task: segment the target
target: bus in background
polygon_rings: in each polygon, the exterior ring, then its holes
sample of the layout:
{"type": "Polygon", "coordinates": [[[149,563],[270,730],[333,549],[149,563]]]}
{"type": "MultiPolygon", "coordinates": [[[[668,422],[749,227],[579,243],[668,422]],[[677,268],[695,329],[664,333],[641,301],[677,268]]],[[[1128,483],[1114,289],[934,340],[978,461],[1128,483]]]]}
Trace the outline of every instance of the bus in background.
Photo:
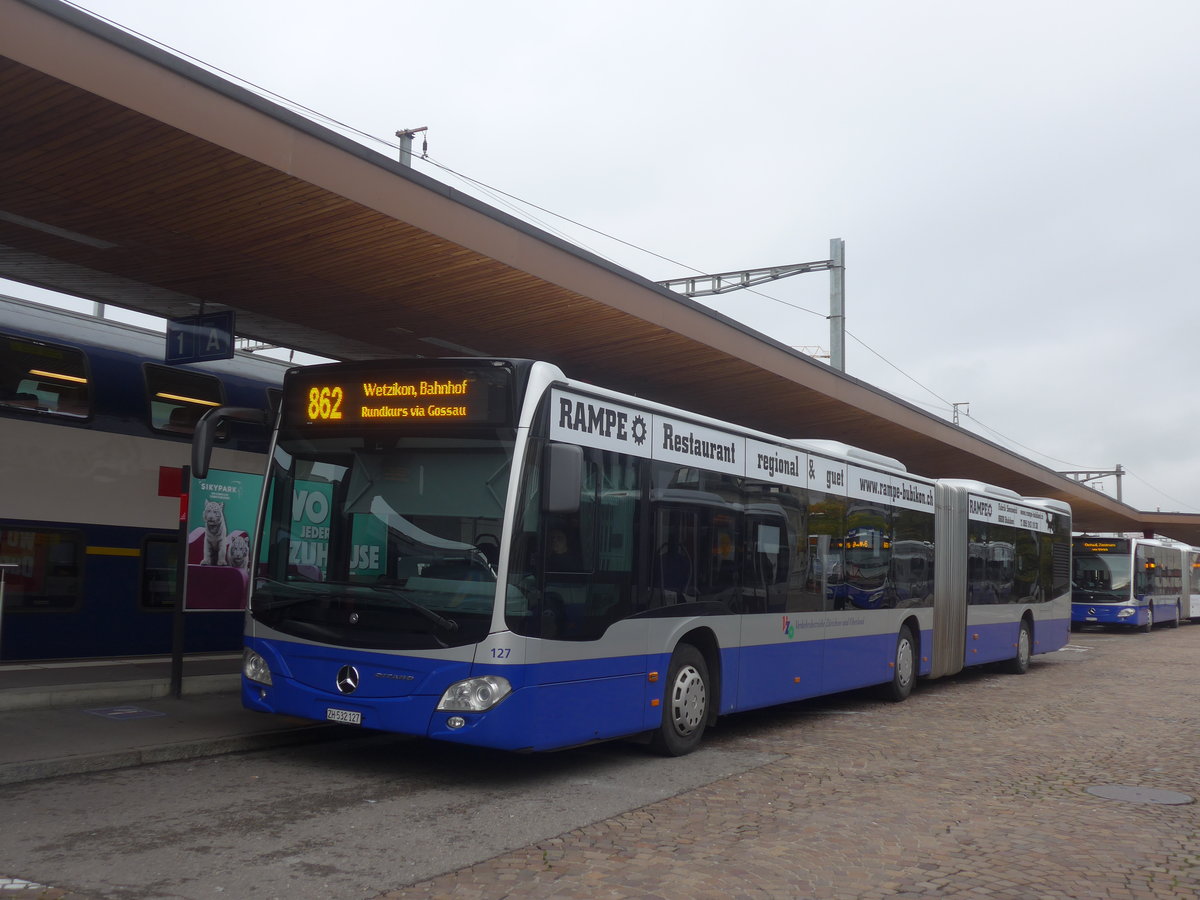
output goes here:
{"type": "MultiPolygon", "coordinates": [[[[0,660],[17,660],[146,655],[170,653],[178,549],[179,497],[159,495],[160,468],[178,469],[188,462],[194,425],[206,408],[226,404],[266,409],[288,366],[280,361],[238,353],[235,359],[192,366],[164,366],[165,335],[156,331],[0,296],[0,482],[0,561],[18,566],[6,576],[0,660]]],[[[219,468],[262,475],[268,438],[262,429],[232,423],[220,436],[214,458],[219,468]]],[[[187,651],[236,651],[241,642],[242,612],[207,612],[188,619],[187,651]]]]}
{"type": "Polygon", "coordinates": [[[1183,592],[1183,611],[1184,617],[1192,621],[1200,620],[1200,549],[1191,546],[1183,548],[1183,562],[1182,566],[1185,585],[1183,592]]]}
{"type": "Polygon", "coordinates": [[[1176,628],[1191,606],[1190,595],[1184,594],[1184,559],[1187,546],[1157,539],[1078,535],[1073,538],[1072,625],[1120,625],[1149,633],[1155,624],[1167,623],[1176,628]]]}
{"type": "MultiPolygon", "coordinates": [[[[787,440],[572,380],[550,364],[502,358],[326,364],[288,372],[266,480],[244,654],[243,703],[252,709],[517,751],[557,749],[604,739],[642,735],[666,755],[690,752],[719,715],[872,685],[902,701],[920,676],[948,675],[975,663],[1002,662],[1022,673],[1033,655],[1064,646],[1070,629],[1070,508],[1060,502],[1025,498],[975,482],[938,482],[910,474],[894,459],[833,442],[787,440]],[[1000,562],[969,575],[968,556],[980,552],[1000,562]]],[[[193,465],[203,473],[206,436],[220,414],[208,415],[198,431],[193,465]]]]}

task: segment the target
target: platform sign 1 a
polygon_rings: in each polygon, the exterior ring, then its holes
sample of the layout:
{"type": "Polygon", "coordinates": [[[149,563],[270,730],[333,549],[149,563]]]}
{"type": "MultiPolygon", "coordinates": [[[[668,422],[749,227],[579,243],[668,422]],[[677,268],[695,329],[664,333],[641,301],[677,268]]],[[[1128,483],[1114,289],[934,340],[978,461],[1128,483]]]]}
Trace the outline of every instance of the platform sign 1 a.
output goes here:
{"type": "Polygon", "coordinates": [[[180,364],[234,358],[234,310],[223,311],[167,320],[165,362],[169,364],[180,364]]]}

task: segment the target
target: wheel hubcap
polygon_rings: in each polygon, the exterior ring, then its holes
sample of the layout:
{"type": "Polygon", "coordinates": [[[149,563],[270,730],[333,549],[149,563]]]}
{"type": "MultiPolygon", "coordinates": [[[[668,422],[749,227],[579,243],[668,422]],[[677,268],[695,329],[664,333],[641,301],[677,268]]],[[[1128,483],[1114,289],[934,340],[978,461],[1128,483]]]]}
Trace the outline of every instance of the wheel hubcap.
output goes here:
{"type": "Polygon", "coordinates": [[[671,701],[671,717],[674,728],[681,735],[689,735],[700,725],[706,710],[706,690],[704,682],[696,668],[690,665],[682,668],[677,675],[673,687],[671,701]]]}
{"type": "Polygon", "coordinates": [[[901,641],[897,648],[896,661],[896,669],[898,681],[902,685],[907,685],[912,677],[914,659],[912,646],[909,641],[901,641]]]}

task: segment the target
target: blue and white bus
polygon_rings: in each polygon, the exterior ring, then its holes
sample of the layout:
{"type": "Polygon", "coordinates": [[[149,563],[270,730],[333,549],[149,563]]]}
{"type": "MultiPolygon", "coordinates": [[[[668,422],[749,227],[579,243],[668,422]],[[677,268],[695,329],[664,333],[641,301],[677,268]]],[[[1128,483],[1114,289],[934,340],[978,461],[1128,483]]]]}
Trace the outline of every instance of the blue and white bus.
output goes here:
{"type": "MultiPolygon", "coordinates": [[[[910,474],[894,459],[832,442],[787,440],[572,380],[548,363],[504,359],[451,359],[334,364],[289,371],[265,486],[256,578],[245,637],[243,701],[251,709],[516,751],[547,750],[639,734],[667,755],[689,752],[719,715],[877,684],[894,701],[906,698],[918,677],[953,674],[967,665],[997,661],[1023,673],[1034,654],[1057,650],[1069,639],[1070,508],[1059,501],[1026,498],[978,482],[935,481],[910,474]],[[1003,572],[968,572],[969,555],[1003,547],[1003,572]]],[[[202,471],[204,424],[194,463],[202,471]]]]}
{"type": "Polygon", "coordinates": [[[1076,626],[1093,625],[1114,625],[1132,628],[1149,633],[1156,624],[1167,623],[1177,628],[1182,618],[1192,615],[1190,590],[1185,592],[1185,553],[1191,548],[1165,540],[1106,536],[1078,535],[1073,539],[1072,621],[1076,626]]]}
{"type": "MultiPolygon", "coordinates": [[[[188,462],[194,424],[206,409],[221,405],[268,408],[270,391],[278,392],[287,363],[240,353],[234,359],[193,366],[164,366],[165,337],[161,332],[0,296],[0,561],[15,567],[7,573],[0,636],[0,657],[3,661],[151,655],[171,652],[180,499],[160,492],[160,471],[179,470],[188,462]]],[[[217,440],[214,461],[220,468],[262,475],[268,441],[261,429],[231,422],[217,440]]],[[[186,633],[186,650],[238,652],[242,636],[242,613],[214,612],[190,617],[186,633]]]]}
{"type": "Polygon", "coordinates": [[[1188,546],[1183,548],[1182,572],[1184,580],[1183,597],[1183,617],[1192,621],[1200,620],[1200,549],[1188,546]]]}

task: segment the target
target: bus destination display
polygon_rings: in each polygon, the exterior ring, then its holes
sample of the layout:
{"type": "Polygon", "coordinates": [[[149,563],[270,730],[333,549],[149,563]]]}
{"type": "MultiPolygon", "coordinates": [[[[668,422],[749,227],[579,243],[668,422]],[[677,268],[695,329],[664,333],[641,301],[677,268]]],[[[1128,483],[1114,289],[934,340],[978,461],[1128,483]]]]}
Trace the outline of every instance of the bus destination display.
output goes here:
{"type": "Polygon", "coordinates": [[[1129,539],[1111,539],[1077,538],[1074,541],[1074,549],[1078,552],[1097,553],[1104,554],[1108,553],[1129,555],[1129,539]]]}
{"type": "Polygon", "coordinates": [[[508,421],[508,371],[502,368],[478,369],[437,368],[414,370],[379,368],[365,368],[350,375],[343,370],[337,378],[324,378],[318,366],[289,378],[287,404],[293,422],[313,426],[395,426],[445,423],[502,424],[508,421]]]}

